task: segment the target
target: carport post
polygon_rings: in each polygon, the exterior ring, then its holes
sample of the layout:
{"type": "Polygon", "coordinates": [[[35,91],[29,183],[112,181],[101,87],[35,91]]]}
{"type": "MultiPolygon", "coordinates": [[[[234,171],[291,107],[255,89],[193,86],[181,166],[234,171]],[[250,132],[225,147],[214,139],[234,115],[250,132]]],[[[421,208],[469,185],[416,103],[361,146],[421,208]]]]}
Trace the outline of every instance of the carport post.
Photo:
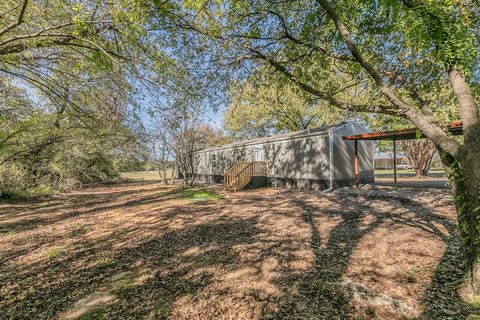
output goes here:
{"type": "Polygon", "coordinates": [[[394,165],[393,163],[394,173],[394,183],[397,183],[397,168],[396,164],[397,160],[396,143],[396,139],[394,139],[393,142],[393,159],[394,165]]]}
{"type": "Polygon", "coordinates": [[[359,185],[359,166],[358,147],[358,141],[356,138],[354,141],[354,147],[355,152],[354,161],[354,171],[356,183],[356,186],[358,189],[359,185]]]}

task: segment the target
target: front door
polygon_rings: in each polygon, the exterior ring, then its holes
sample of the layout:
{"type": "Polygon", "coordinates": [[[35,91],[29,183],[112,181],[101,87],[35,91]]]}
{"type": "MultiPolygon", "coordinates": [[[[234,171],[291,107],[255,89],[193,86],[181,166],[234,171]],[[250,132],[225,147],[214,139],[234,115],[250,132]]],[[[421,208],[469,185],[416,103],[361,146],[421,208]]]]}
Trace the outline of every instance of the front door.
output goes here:
{"type": "Polygon", "coordinates": [[[262,148],[254,148],[253,151],[253,161],[263,161],[263,152],[262,148]]]}

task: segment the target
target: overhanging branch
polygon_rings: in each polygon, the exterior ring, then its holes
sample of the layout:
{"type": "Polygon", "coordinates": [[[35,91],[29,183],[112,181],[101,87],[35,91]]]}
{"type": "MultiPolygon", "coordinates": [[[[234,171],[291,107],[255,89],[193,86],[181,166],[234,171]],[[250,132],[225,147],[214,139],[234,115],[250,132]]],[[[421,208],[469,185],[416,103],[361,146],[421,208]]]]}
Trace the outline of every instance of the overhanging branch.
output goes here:
{"type": "Polygon", "coordinates": [[[9,31],[15,28],[24,22],[23,21],[23,20],[28,3],[29,0],[24,0],[18,17],[17,20],[11,23],[2,29],[0,31],[0,37],[2,36],[9,31]]]}

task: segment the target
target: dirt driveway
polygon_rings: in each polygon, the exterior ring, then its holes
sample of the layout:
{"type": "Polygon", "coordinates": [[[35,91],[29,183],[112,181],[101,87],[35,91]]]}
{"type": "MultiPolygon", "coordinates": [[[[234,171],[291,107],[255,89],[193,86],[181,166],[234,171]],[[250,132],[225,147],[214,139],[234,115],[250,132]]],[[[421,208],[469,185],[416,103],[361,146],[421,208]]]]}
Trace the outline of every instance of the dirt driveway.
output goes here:
{"type": "Polygon", "coordinates": [[[479,311],[461,301],[457,292],[463,275],[460,246],[456,233],[455,216],[448,190],[403,190],[399,192],[385,186],[359,190],[343,189],[328,193],[267,188],[226,194],[221,188],[184,190],[151,182],[142,182],[85,189],[46,200],[27,203],[0,204],[0,319],[332,319],[465,319],[479,311]]]}

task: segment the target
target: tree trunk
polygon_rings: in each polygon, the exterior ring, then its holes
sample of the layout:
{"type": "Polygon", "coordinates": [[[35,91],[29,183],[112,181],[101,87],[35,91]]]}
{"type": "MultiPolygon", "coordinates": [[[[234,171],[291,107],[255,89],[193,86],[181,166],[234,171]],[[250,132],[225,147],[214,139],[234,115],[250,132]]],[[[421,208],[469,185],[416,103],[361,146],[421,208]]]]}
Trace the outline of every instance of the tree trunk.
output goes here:
{"type": "Polygon", "coordinates": [[[425,178],[428,172],[429,171],[424,168],[415,168],[416,179],[417,178],[425,178]]]}
{"type": "Polygon", "coordinates": [[[175,183],[176,173],[177,168],[175,164],[172,166],[172,170],[170,179],[170,183],[173,184],[175,183]]]}
{"type": "Polygon", "coordinates": [[[480,122],[478,108],[471,88],[468,82],[463,74],[454,66],[454,67],[449,68],[448,73],[449,81],[454,91],[456,97],[460,106],[460,117],[462,121],[464,130],[467,131],[473,128],[480,122]]]}
{"type": "Polygon", "coordinates": [[[456,206],[458,223],[467,259],[467,264],[473,291],[477,294],[480,293],[480,126],[478,123],[475,128],[471,128],[465,137],[465,142],[460,150],[459,154],[454,157],[447,153],[441,151],[441,158],[446,170],[451,184],[454,197],[454,201],[456,206]]]}
{"type": "Polygon", "coordinates": [[[453,89],[459,104],[460,117],[463,124],[464,136],[464,143],[457,154],[455,156],[454,161],[449,161],[453,166],[452,174],[450,180],[454,180],[455,185],[454,192],[454,197],[457,210],[458,221],[459,227],[467,257],[467,264],[469,268],[470,278],[473,290],[475,294],[480,294],[480,127],[479,110],[472,91],[468,82],[463,74],[458,70],[456,66],[451,66],[448,70],[449,81],[453,89]]]}
{"type": "MultiPolygon", "coordinates": [[[[431,139],[442,152],[441,157],[452,184],[460,231],[463,241],[474,292],[480,293],[480,171],[480,123],[478,106],[468,82],[462,74],[450,60],[447,65],[449,80],[459,104],[460,115],[464,130],[464,144],[462,145],[445,133],[440,126],[432,123],[429,116],[421,113],[414,107],[397,95],[396,91],[385,82],[384,78],[361,52],[357,47],[348,29],[344,24],[328,0],[316,0],[333,21],[339,34],[345,43],[353,57],[375,82],[379,90],[390,102],[394,106],[393,110],[406,117],[426,136],[431,139]]],[[[303,89],[328,101],[329,97],[325,95],[315,93],[311,88],[289,74],[284,67],[275,61],[265,59],[303,89]]],[[[438,36],[438,30],[446,32],[428,21],[423,21],[431,34],[432,39],[437,47],[450,49],[444,38],[438,36]]],[[[404,0],[405,5],[411,9],[422,1],[404,0]]],[[[343,106],[330,98],[332,104],[338,107],[343,106]]],[[[373,112],[387,113],[388,109],[381,109],[373,112]]]]}

